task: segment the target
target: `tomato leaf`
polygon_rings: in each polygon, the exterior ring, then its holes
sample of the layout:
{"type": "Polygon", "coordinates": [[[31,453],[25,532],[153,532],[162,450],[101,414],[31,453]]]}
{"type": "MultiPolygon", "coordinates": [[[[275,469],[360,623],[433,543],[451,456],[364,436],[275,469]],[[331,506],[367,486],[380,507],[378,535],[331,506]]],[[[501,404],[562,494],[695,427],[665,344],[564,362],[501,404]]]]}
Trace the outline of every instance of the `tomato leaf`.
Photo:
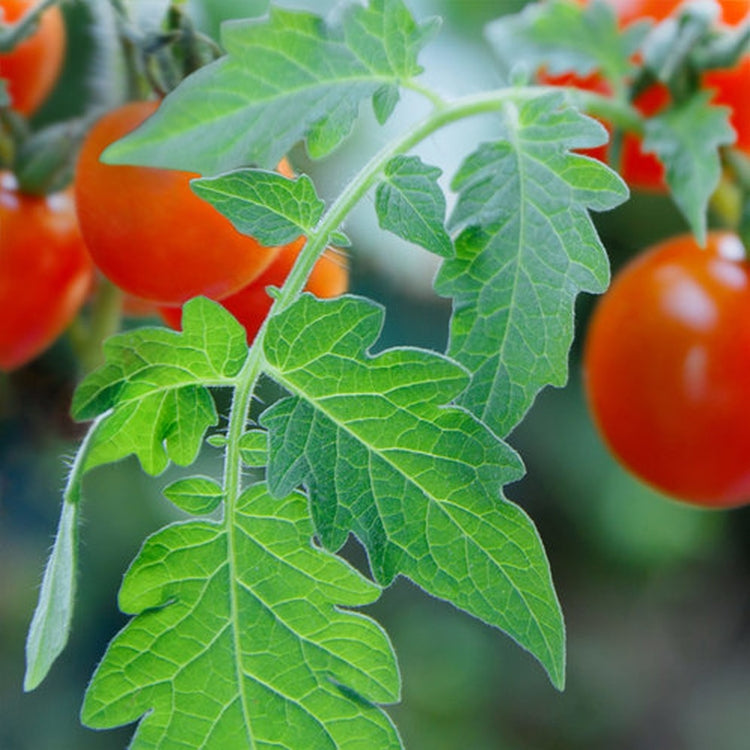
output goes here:
{"type": "Polygon", "coordinates": [[[521,509],[503,499],[500,486],[519,478],[524,471],[517,455],[465,410],[448,405],[467,384],[467,373],[453,361],[432,352],[415,349],[391,349],[374,356],[367,354],[380,332],[384,313],[372,303],[352,296],[325,302],[306,295],[270,321],[264,348],[268,375],[293,394],[265,411],[260,422],[270,430],[269,489],[279,498],[301,483],[308,489],[319,536],[328,547],[339,548],[351,530],[366,544],[373,573],[383,585],[402,573],[429,592],[505,631],[540,660],[558,687],[564,680],[564,645],[563,624],[542,544],[531,521],[521,509]]]}
{"type": "Polygon", "coordinates": [[[86,470],[100,464],[116,461],[131,453],[137,455],[145,471],[156,475],[165,469],[170,458],[180,465],[191,464],[200,448],[206,430],[218,421],[214,402],[206,386],[232,386],[247,356],[244,328],[218,304],[199,298],[186,304],[183,310],[183,334],[158,328],[143,328],[111,338],[105,344],[106,363],[83,381],[74,395],[73,412],[76,419],[88,419],[110,411],[98,425],[86,463],[86,470]]]}
{"type": "Polygon", "coordinates": [[[710,105],[712,92],[699,92],[686,101],[646,120],[643,148],[656,154],[665,166],[667,182],[677,205],[682,212],[699,242],[704,243],[706,235],[706,221],[708,202],[719,183],[721,168],[719,147],[734,142],[736,136],[729,122],[730,108],[710,105]]]}
{"type": "Polygon", "coordinates": [[[453,244],[445,228],[446,203],[444,194],[437,181],[442,173],[440,169],[425,164],[416,156],[399,156],[391,160],[386,167],[383,180],[378,186],[376,192],[376,209],[381,227],[442,257],[453,256],[453,244]]]}
{"type": "Polygon", "coordinates": [[[207,477],[189,477],[172,483],[163,490],[165,497],[182,510],[193,515],[204,515],[210,513],[220,505],[224,498],[223,488],[214,480],[207,477]]]}
{"type": "Polygon", "coordinates": [[[631,57],[641,44],[648,30],[648,24],[637,23],[620,32],[614,10],[607,2],[592,2],[585,5],[567,0],[552,0],[528,5],[520,13],[503,17],[489,24],[485,33],[505,70],[511,71],[518,62],[531,67],[530,73],[544,66],[551,75],[572,72],[584,76],[598,70],[614,84],[622,80],[632,68],[631,57]]]}
{"type": "Polygon", "coordinates": [[[43,681],[51,667],[66,645],[70,631],[75,598],[77,558],[77,534],[79,503],[70,501],[66,498],[63,503],[61,515],[53,547],[45,569],[37,606],[30,625],[26,643],[26,671],[24,679],[24,691],[32,691],[43,681]]]}
{"type": "Polygon", "coordinates": [[[268,460],[268,436],[266,430],[254,429],[243,434],[240,440],[240,449],[243,462],[248,466],[255,467],[266,467],[268,460]]]}
{"type": "Polygon", "coordinates": [[[567,378],[567,358],[573,335],[573,304],[578,291],[603,292],[609,280],[607,256],[586,209],[607,210],[622,202],[629,193],[621,178],[598,161],[568,151],[572,148],[588,148],[599,144],[606,138],[602,126],[569,107],[561,107],[562,96],[554,93],[508,107],[503,116],[504,139],[481,145],[462,165],[453,183],[460,195],[450,225],[462,231],[456,242],[456,257],[445,261],[435,282],[438,293],[454,298],[449,353],[472,372],[471,384],[458,401],[500,435],[507,435],[528,409],[540,389],[548,384],[563,385],[567,378]]]}
{"type": "Polygon", "coordinates": [[[263,245],[272,246],[287,244],[303,234],[313,233],[326,205],[318,197],[312,182],[305,174],[293,181],[277,173],[260,170],[239,170],[218,177],[193,180],[190,185],[196,194],[209,202],[232,222],[239,232],[253,236],[263,245]]]}
{"type": "Polygon", "coordinates": [[[436,29],[435,22],[417,24],[401,0],[372,0],[368,8],[352,3],[342,12],[340,21],[327,23],[314,14],[272,8],[267,21],[240,21],[223,25],[222,42],[229,55],[189,76],[162,104],[154,116],[134,133],[107,150],[105,159],[113,163],[136,163],[175,168],[206,174],[215,174],[252,163],[272,169],[292,146],[306,137],[309,154],[317,159],[335,148],[349,134],[362,101],[378,94],[375,107],[382,120],[395,106],[394,88],[421,72],[416,55],[436,29]]]}
{"type": "Polygon", "coordinates": [[[373,620],[342,608],[367,605],[377,599],[381,591],[342,560],[314,546],[306,499],[297,494],[275,501],[260,484],[243,494],[234,510],[231,534],[222,524],[195,521],[168,526],[148,539],[125,577],[119,596],[120,608],[135,617],[111,643],[87,690],[81,720],[93,729],[119,726],[141,719],[130,747],[134,750],[170,748],[187,736],[192,747],[211,749],[275,747],[284,750],[355,748],[401,749],[397,730],[376,703],[397,701],[399,694],[399,675],[391,645],[382,629],[373,620]]]}

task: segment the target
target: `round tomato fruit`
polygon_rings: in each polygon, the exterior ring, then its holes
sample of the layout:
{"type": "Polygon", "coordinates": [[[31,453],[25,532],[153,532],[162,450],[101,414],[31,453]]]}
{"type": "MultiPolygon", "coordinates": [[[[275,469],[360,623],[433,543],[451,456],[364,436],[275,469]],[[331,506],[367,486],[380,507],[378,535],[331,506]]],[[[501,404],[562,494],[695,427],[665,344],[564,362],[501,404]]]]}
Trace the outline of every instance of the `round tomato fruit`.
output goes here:
{"type": "MultiPolygon", "coordinates": [[[[59,7],[53,6],[43,12],[36,30],[9,52],[0,53],[0,77],[6,81],[13,109],[27,116],[33,114],[48,96],[56,82],[62,67],[65,51],[65,30],[63,18],[59,7]]],[[[37,4],[38,0],[0,0],[0,21],[10,24],[15,23],[37,4]]]]}
{"type": "Polygon", "coordinates": [[[598,428],[615,455],[629,470],[668,495],[707,507],[728,507],[750,502],[750,267],[739,239],[729,232],[710,232],[705,250],[700,248],[691,235],[675,237],[657,245],[636,258],[618,274],[596,308],[586,338],[584,356],[584,378],[589,406],[598,428]]]}
{"type": "MultiPolygon", "coordinates": [[[[292,269],[296,259],[305,243],[305,237],[301,238],[281,248],[278,256],[260,277],[240,291],[220,302],[244,327],[246,331],[248,345],[251,344],[271,308],[273,301],[266,290],[268,286],[281,287],[292,269]]],[[[346,291],[348,282],[348,272],[345,258],[340,252],[329,248],[317,261],[307,281],[305,289],[320,298],[329,298],[341,295],[346,291]]],[[[181,324],[181,307],[163,307],[159,310],[166,323],[177,329],[181,324]]]]}
{"type": "Polygon", "coordinates": [[[277,254],[278,249],[266,247],[235,229],[231,222],[192,192],[188,181],[196,175],[184,172],[147,167],[108,165],[99,161],[100,155],[108,145],[133,130],[155,111],[159,102],[142,101],[126,104],[104,115],[94,126],[84,141],[77,165],[75,179],[76,204],[82,233],[96,266],[116,285],[133,296],[169,305],[178,305],[199,294],[219,300],[239,290],[261,274],[277,254]]]}
{"type": "Polygon", "coordinates": [[[85,300],[92,284],[94,268],[78,228],[71,190],[44,197],[29,196],[17,192],[14,177],[4,172],[0,177],[0,306],[2,318],[0,324],[0,370],[9,371],[27,363],[47,348],[70,323],[85,300]]]}

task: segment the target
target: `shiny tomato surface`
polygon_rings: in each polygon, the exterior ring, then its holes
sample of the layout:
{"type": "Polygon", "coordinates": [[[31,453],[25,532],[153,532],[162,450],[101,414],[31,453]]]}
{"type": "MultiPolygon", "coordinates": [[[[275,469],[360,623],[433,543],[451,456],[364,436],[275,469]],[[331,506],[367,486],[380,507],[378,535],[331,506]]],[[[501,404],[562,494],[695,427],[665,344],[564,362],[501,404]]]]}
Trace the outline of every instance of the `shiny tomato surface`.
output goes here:
{"type": "MultiPolygon", "coordinates": [[[[50,93],[56,82],[63,64],[65,49],[65,29],[62,14],[58,6],[52,6],[43,13],[37,29],[11,51],[0,54],[0,78],[6,79],[13,109],[27,116],[36,111],[50,93]]],[[[38,0],[0,0],[0,18],[3,22],[11,24],[17,22],[26,12],[37,4],[38,0]]]]}
{"type": "Polygon", "coordinates": [[[134,129],[156,110],[158,102],[142,101],[127,104],[104,115],[94,126],[85,139],[77,165],[75,180],[76,203],[82,232],[95,263],[112,282],[133,296],[163,304],[180,304],[199,294],[219,300],[237,291],[259,276],[277,255],[277,248],[267,248],[236,230],[229,220],[192,192],[188,181],[196,175],[184,172],[146,167],[110,165],[100,162],[99,157],[108,145],[134,129]]]}
{"type": "Polygon", "coordinates": [[[706,249],[700,249],[691,235],[678,236],[653,247],[624,267],[597,306],[587,334],[584,357],[585,386],[592,415],[606,442],[625,466],[648,483],[674,497],[708,507],[726,507],[750,502],[750,267],[739,239],[731,233],[711,232],[706,249]]]}
{"type": "Polygon", "coordinates": [[[33,197],[18,193],[13,177],[7,173],[0,174],[0,369],[6,371],[20,367],[44,351],[68,326],[87,297],[93,278],[94,268],[78,228],[71,190],[44,197],[33,197]]]}
{"type": "MultiPolygon", "coordinates": [[[[266,290],[270,286],[281,287],[291,271],[295,261],[305,243],[305,237],[301,238],[281,248],[278,256],[260,277],[243,289],[221,301],[222,305],[242,324],[246,331],[248,345],[251,344],[269,312],[273,301],[266,290]]],[[[339,296],[346,291],[348,283],[348,272],[345,255],[329,247],[318,260],[308,278],[305,290],[320,298],[329,298],[339,296]]],[[[160,312],[164,320],[175,329],[181,326],[182,307],[162,307],[160,312]]]]}

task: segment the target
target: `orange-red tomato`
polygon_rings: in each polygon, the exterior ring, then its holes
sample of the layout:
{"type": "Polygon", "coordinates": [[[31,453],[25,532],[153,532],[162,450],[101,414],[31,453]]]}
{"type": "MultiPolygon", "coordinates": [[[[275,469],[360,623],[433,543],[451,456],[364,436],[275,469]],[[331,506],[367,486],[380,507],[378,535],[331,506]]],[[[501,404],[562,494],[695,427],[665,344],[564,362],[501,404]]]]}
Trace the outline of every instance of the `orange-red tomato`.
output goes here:
{"type": "MultiPolygon", "coordinates": [[[[222,305],[243,325],[246,331],[248,344],[251,344],[271,308],[273,300],[266,291],[267,286],[281,287],[292,269],[295,261],[305,242],[305,237],[301,238],[283,247],[274,261],[260,277],[239,292],[221,301],[222,305]]],[[[329,248],[317,261],[307,281],[305,289],[320,298],[328,298],[341,295],[346,291],[348,282],[348,272],[345,258],[341,253],[329,248]]],[[[181,307],[176,307],[159,309],[163,319],[174,328],[179,328],[181,323],[181,307]]]]}
{"type": "Polygon", "coordinates": [[[156,110],[158,102],[131,102],[106,114],[96,123],[85,139],[77,165],[75,180],[76,203],[82,233],[96,265],[113,283],[134,296],[168,305],[178,305],[199,294],[219,300],[243,288],[265,270],[278,252],[278,248],[267,248],[236,230],[226,218],[192,192],[188,182],[194,175],[184,172],[146,167],[108,165],[99,161],[100,153],[111,143],[131,131],[156,110]]]}
{"type": "Polygon", "coordinates": [[[739,239],[729,232],[710,232],[706,249],[702,250],[691,235],[678,236],[655,246],[632,261],[618,274],[595,310],[585,341],[584,368],[587,397],[593,417],[607,444],[623,464],[642,479],[671,496],[707,507],[728,507],[750,502],[750,267],[739,239]]]}
{"type": "MultiPolygon", "coordinates": [[[[737,134],[736,147],[750,154],[750,55],[746,55],[734,69],[707,72],[703,79],[703,87],[716,91],[713,102],[732,108],[730,121],[737,134]]],[[[623,136],[620,169],[623,178],[633,187],[643,190],[665,191],[666,187],[664,167],[655,155],[642,150],[642,139],[631,132],[623,136]]],[[[685,0],[607,0],[614,8],[621,28],[637,20],[649,19],[660,23],[682,5],[685,0]]],[[[584,78],[570,74],[559,76],[540,76],[542,82],[554,85],[571,85],[605,94],[612,93],[606,81],[599,75],[595,73],[584,78]]],[[[634,105],[643,115],[654,115],[669,103],[669,92],[663,85],[655,85],[644,92],[635,100],[634,105]]],[[[738,25],[750,12],[750,0],[717,0],[721,13],[719,21],[727,25],[738,25]]],[[[585,153],[609,162],[609,146],[585,153]]],[[[583,5],[589,0],[579,0],[583,5]]]]}
{"type": "Polygon", "coordinates": [[[7,371],[20,367],[44,351],[68,326],[85,300],[92,283],[94,269],[78,228],[71,190],[44,197],[29,196],[19,193],[10,174],[2,173],[0,180],[0,369],[7,371]]]}
{"type": "MultiPolygon", "coordinates": [[[[65,49],[65,30],[63,18],[60,10],[56,5],[46,10],[42,15],[37,29],[26,39],[9,52],[0,53],[0,78],[6,79],[13,109],[28,116],[38,109],[54,87],[63,64],[65,49]]],[[[6,23],[14,23],[36,4],[38,0],[0,0],[0,20],[6,23]]]]}

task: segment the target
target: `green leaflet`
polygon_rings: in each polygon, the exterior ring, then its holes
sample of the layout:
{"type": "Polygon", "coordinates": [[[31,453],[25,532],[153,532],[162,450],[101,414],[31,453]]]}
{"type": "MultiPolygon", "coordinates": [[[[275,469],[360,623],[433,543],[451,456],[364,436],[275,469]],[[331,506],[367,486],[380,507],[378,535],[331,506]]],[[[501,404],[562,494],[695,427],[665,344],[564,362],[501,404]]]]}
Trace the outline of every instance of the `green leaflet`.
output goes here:
{"type": "Polygon", "coordinates": [[[386,167],[383,180],[378,186],[376,193],[376,208],[381,227],[442,257],[449,257],[453,255],[452,241],[445,228],[446,203],[444,194],[437,181],[441,173],[440,169],[425,164],[417,157],[398,156],[391,160],[386,167]]]}
{"type": "Polygon", "coordinates": [[[159,328],[144,328],[109,339],[105,345],[106,364],[87,377],[76,391],[73,403],[73,415],[80,420],[108,413],[98,425],[86,463],[87,470],[101,464],[116,461],[131,453],[137,455],[145,471],[156,475],[165,469],[170,459],[181,465],[191,464],[200,449],[205,431],[217,422],[216,408],[206,386],[232,386],[248,354],[244,330],[220,305],[200,297],[185,305],[183,315],[183,333],[178,333],[159,328]]]}
{"type": "Polygon", "coordinates": [[[154,117],[134,133],[107,150],[107,160],[119,163],[137,163],[175,168],[212,175],[252,163],[272,169],[294,144],[306,138],[309,153],[316,159],[330,152],[349,134],[363,100],[378,94],[375,106],[379,118],[384,121],[397,101],[396,93],[400,83],[419,74],[417,54],[437,28],[434,22],[417,24],[401,0],[372,0],[367,8],[353,3],[344,10],[340,24],[328,24],[314,14],[272,8],[268,20],[238,22],[223,26],[222,40],[227,56],[191,75],[165,100],[154,117]]]}
{"type": "Polygon", "coordinates": [[[440,294],[454,298],[449,353],[472,372],[472,382],[458,401],[501,436],[508,434],[530,407],[538,391],[548,384],[563,385],[567,378],[567,358],[573,335],[573,305],[579,291],[603,292],[609,279],[608,260],[587,209],[602,211],[618,205],[629,195],[621,178],[600,162],[572,153],[569,149],[594,147],[605,139],[603,126],[562,104],[562,94],[552,93],[506,108],[502,123],[504,139],[482,145],[463,163],[452,185],[460,194],[450,225],[462,231],[456,241],[456,258],[445,260],[434,285],[440,294]]]}
{"type": "Polygon", "coordinates": [[[522,465],[515,453],[465,410],[446,405],[467,385],[467,375],[457,364],[435,353],[414,349],[391,349],[372,358],[367,352],[377,338],[382,322],[382,311],[370,302],[351,297],[323,303],[306,294],[281,315],[271,320],[265,344],[268,374],[294,395],[267,409],[261,420],[272,434],[268,479],[271,492],[282,497],[299,483],[308,487],[319,533],[327,546],[338,548],[351,530],[366,544],[374,574],[383,584],[403,573],[423,588],[505,631],[540,660],[557,686],[564,682],[564,628],[543,548],[534,526],[521,509],[501,498],[501,486],[522,476],[522,465]]]}
{"type": "Polygon", "coordinates": [[[130,748],[139,750],[177,747],[182,737],[203,750],[237,748],[277,748],[285,750],[395,750],[402,747],[397,733],[386,714],[374,704],[399,699],[399,675],[388,637],[373,620],[340,607],[359,607],[377,600],[380,591],[345,562],[314,546],[306,499],[296,494],[277,502],[259,484],[242,495],[235,509],[230,531],[216,523],[195,521],[169,526],[148,539],[125,577],[118,601],[122,610],[135,616],[109,646],[87,692],[82,712],[83,723],[94,728],[114,727],[141,719],[130,748]]]}
{"type": "Polygon", "coordinates": [[[665,166],[667,182],[677,205],[687,220],[699,243],[704,243],[706,234],[708,201],[719,183],[721,171],[719,147],[734,142],[736,136],[729,122],[730,108],[709,105],[713,92],[700,92],[678,106],[671,107],[664,112],[645,121],[644,151],[654,151],[665,166]]]}
{"type": "Polygon", "coordinates": [[[190,185],[196,194],[209,202],[230,220],[240,232],[253,236],[262,244],[271,247],[291,242],[303,234],[309,234],[313,232],[323,212],[324,204],[317,196],[314,185],[305,174],[295,180],[291,180],[277,173],[260,170],[239,170],[218,177],[193,180],[190,185]]]}

